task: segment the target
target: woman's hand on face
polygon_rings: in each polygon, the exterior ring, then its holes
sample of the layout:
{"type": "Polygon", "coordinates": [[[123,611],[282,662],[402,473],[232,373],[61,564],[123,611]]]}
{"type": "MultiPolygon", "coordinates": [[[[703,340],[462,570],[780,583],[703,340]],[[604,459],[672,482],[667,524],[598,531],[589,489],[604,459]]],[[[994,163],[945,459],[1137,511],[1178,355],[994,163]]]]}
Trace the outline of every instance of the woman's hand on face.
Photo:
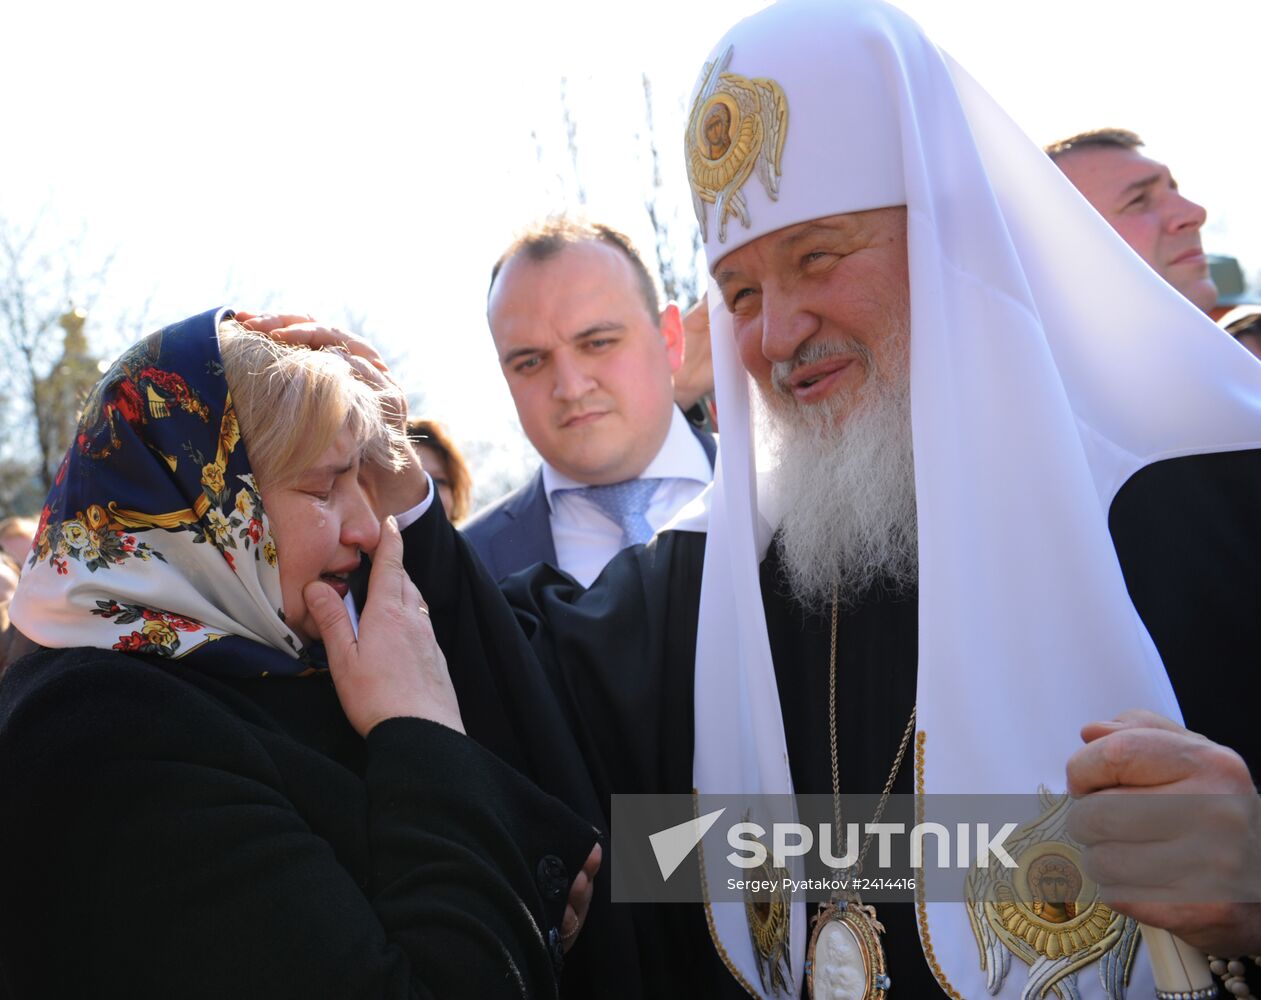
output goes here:
{"type": "Polygon", "coordinates": [[[380,722],[393,717],[414,717],[432,720],[464,733],[464,727],[443,653],[437,644],[427,612],[422,612],[422,597],[402,567],[402,538],[392,516],[383,522],[380,543],[374,553],[368,591],[356,639],[345,606],[332,587],[318,581],[307,584],[302,594],[322,636],[340,703],[353,728],[364,738],[380,722]]]}

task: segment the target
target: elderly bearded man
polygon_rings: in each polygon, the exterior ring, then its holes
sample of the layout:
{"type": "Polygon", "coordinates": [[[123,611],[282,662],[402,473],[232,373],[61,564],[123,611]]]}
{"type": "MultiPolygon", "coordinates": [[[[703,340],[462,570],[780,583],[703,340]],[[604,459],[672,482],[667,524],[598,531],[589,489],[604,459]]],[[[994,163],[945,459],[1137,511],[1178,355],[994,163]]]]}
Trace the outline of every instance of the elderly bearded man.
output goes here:
{"type": "MultiPolygon", "coordinates": [[[[711,269],[715,366],[723,418],[720,471],[706,511],[613,560],[589,591],[546,569],[508,582],[504,606],[462,542],[433,511],[407,529],[409,569],[427,599],[463,705],[499,702],[521,732],[531,725],[507,690],[542,659],[603,801],[614,792],[878,792],[891,775],[895,792],[1032,794],[1040,787],[1114,799],[1137,788],[1238,793],[1204,801],[1228,836],[1210,858],[1174,851],[1183,866],[1213,866],[1245,885],[1258,872],[1258,802],[1249,772],[1261,759],[1261,736],[1238,717],[1237,680],[1255,669],[1261,634],[1255,603],[1261,581],[1261,372],[1250,357],[1135,257],[985,93],[898,11],[871,1],[788,0],[736,25],[714,50],[700,77],[687,136],[688,168],[711,269]],[[521,660],[496,690],[460,684],[462,659],[521,660]],[[733,112],[729,144],[708,134],[715,102],[733,112]],[[752,380],[761,409],[753,421],[745,386],[752,380]]],[[[881,944],[898,997],[1122,997],[1151,995],[1151,968],[1132,951],[1135,925],[1121,920],[1104,952],[1039,955],[977,936],[961,903],[880,905],[881,944]]],[[[588,995],[616,989],[656,996],[794,995],[802,986],[809,913],[797,903],[773,954],[761,953],[741,903],[603,909],[598,902],[571,960],[605,939],[640,956],[633,974],[605,973],[588,995]]],[[[1256,905],[1126,907],[1136,916],[1217,955],[1261,950],[1256,905]]],[[[1085,866],[1097,882],[1142,887],[1166,845],[1120,830],[1085,866]]]]}

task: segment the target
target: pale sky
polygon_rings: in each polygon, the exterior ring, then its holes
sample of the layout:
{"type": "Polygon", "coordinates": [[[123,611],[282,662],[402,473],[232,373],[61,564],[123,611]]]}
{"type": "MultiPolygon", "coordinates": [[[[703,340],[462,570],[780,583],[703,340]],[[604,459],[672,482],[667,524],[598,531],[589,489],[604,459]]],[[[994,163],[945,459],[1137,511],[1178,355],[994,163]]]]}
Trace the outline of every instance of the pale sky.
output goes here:
{"type": "MultiPolygon", "coordinates": [[[[617,4],[586,0],[438,5],[227,2],[212,4],[4,2],[0,7],[5,138],[0,153],[0,215],[21,227],[44,208],[49,247],[83,229],[89,257],[118,250],[99,320],[149,298],[152,327],[225,302],[245,309],[266,302],[344,321],[360,317],[429,414],[447,421],[458,439],[516,440],[515,416],[485,329],[484,300],[489,267],[515,230],[537,217],[575,204],[560,103],[562,77],[576,125],[588,215],[626,230],[648,251],[652,241],[642,202],[649,171],[636,138],[645,134],[641,73],[651,76],[670,203],[690,217],[680,152],[682,104],[710,47],[733,19],[766,5],[758,0],[646,0],[617,4]]],[[[1261,97],[1255,49],[1261,30],[1258,0],[1205,0],[1179,5],[1121,0],[905,0],[901,5],[993,95],[1037,143],[1101,125],[1121,125],[1143,134],[1150,154],[1170,164],[1185,194],[1207,206],[1206,250],[1236,255],[1250,276],[1261,272],[1261,199],[1257,198],[1261,97]]]]}

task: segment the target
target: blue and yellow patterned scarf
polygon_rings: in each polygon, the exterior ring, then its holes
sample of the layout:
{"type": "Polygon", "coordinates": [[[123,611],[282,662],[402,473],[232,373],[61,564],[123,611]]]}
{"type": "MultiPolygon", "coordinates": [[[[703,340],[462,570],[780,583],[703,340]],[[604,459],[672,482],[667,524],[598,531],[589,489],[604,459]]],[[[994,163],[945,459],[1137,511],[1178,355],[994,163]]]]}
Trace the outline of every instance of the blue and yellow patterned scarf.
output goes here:
{"type": "Polygon", "coordinates": [[[49,647],[91,646],[181,660],[208,672],[233,676],[294,675],[310,671],[312,663],[300,640],[284,623],[277,555],[260,495],[241,438],[219,351],[217,327],[233,313],[221,308],[187,319],[150,335],[122,354],[86,400],[77,432],[42,511],[33,549],[12,605],[11,619],[30,639],[49,647]]]}

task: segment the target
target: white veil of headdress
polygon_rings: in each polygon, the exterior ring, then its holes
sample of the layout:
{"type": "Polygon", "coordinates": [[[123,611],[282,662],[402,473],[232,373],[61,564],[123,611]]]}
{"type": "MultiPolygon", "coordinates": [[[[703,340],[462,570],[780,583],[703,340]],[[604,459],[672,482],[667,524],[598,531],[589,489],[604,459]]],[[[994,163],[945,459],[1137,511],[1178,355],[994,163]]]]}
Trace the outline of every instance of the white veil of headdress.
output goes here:
{"type": "MultiPolygon", "coordinates": [[[[1171,456],[1261,447],[1261,365],[1142,263],[977,84],[899,11],[875,0],[785,0],[735,25],[714,48],[707,62],[747,81],[771,80],[784,91],[788,113],[777,196],[755,171],[739,187],[749,223],[698,200],[711,271],[727,253],[765,234],[815,217],[906,204],[911,302],[911,392],[919,539],[918,779],[927,793],[1034,793],[1040,784],[1062,791],[1065,761],[1079,745],[1079,725],[1136,706],[1180,718],[1164,668],[1129,598],[1107,527],[1107,510],[1118,489],[1140,467],[1171,456]],[[1030,740],[1028,715],[1012,705],[1040,705],[1037,738],[1030,740]]],[[[721,425],[719,470],[710,499],[696,666],[695,786],[700,793],[775,793],[792,787],[757,572],[775,521],[757,499],[746,375],[735,355],[729,314],[711,285],[711,329],[721,425]]],[[[988,992],[963,905],[933,902],[920,935],[955,994],[974,998],[988,992]]],[[[746,985],[759,982],[742,903],[712,903],[709,908],[715,944],[746,985]]],[[[791,960],[799,988],[807,931],[802,903],[792,909],[791,960]]],[[[1024,977],[1012,975],[998,995],[1019,997],[1024,977]]],[[[1098,976],[1082,977],[1083,997],[1099,989],[1098,976]]],[[[710,75],[703,71],[696,91],[703,101],[710,75]]],[[[689,156],[704,136],[696,130],[688,139],[689,156]]]]}

